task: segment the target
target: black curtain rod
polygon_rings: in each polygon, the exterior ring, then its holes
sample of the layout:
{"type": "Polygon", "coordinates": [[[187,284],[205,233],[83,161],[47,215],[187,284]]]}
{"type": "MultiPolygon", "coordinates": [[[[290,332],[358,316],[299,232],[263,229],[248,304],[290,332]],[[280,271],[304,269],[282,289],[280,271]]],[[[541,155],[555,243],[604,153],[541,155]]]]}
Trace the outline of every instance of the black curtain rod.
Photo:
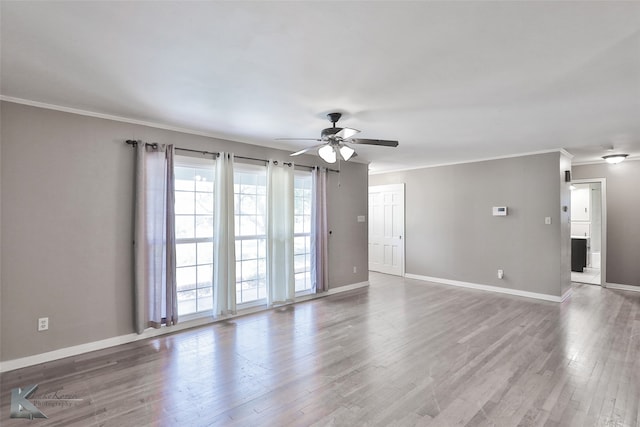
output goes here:
{"type": "MultiPolygon", "coordinates": [[[[188,149],[184,148],[175,147],[176,150],[191,152],[212,155],[216,157],[219,156],[219,152],[212,152],[201,150],[188,149]]],[[[130,145],[135,146],[139,143],[142,143],[142,141],[132,140],[125,140],[126,144],[130,145]]],[[[155,148],[156,148],[158,144],[156,143],[145,143],[145,145],[151,146],[155,148]]]]}
{"type": "MultiPolygon", "coordinates": [[[[176,150],[212,155],[218,157],[220,153],[218,152],[211,152],[207,151],[190,149],[175,147],[176,150]]],[[[263,162],[268,162],[268,160],[256,158],[234,155],[234,158],[263,162]]],[[[310,166],[297,164],[289,162],[283,162],[284,165],[291,166],[291,165],[313,169],[317,166],[310,166]]],[[[134,140],[125,140],[126,144],[130,145],[135,146],[139,143],[142,143],[142,141],[134,140]]],[[[327,171],[338,173],[340,173],[339,170],[327,168],[327,171]]],[[[145,144],[153,147],[157,147],[158,143],[145,143],[145,144]]],[[[278,161],[273,161],[277,164],[278,164],[278,161]]]]}

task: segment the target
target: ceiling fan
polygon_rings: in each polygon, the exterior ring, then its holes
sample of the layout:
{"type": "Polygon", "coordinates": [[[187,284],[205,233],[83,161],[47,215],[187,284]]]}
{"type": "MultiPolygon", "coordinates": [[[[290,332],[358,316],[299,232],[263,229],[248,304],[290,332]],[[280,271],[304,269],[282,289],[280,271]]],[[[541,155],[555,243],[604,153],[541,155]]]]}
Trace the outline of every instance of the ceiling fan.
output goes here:
{"type": "Polygon", "coordinates": [[[291,154],[290,156],[297,156],[318,148],[318,155],[328,163],[335,163],[339,157],[346,162],[357,154],[354,149],[347,144],[357,144],[374,145],[390,147],[398,147],[398,141],[374,139],[351,138],[361,131],[350,128],[335,127],[337,122],[343,114],[336,112],[327,114],[328,119],[332,122],[332,127],[322,129],[320,138],[277,138],[277,140],[306,140],[321,141],[322,144],[307,148],[291,154]]]}

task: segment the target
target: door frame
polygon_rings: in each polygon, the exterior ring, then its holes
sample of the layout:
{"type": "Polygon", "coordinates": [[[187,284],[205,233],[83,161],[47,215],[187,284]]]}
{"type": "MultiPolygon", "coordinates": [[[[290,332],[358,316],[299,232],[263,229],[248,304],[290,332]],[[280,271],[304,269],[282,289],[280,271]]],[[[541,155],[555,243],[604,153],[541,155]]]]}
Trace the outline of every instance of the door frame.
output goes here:
{"type": "MultiPolygon", "coordinates": [[[[406,262],[406,233],[405,235],[406,227],[406,184],[404,183],[391,184],[375,185],[368,186],[367,209],[367,214],[369,217],[369,221],[371,221],[369,201],[369,195],[372,188],[382,191],[392,191],[401,189],[402,197],[402,211],[401,234],[401,242],[399,246],[401,251],[401,273],[400,277],[405,277],[406,272],[405,268],[406,262]]],[[[369,266],[369,258],[367,264],[369,266]]]]}
{"type": "Polygon", "coordinates": [[[600,286],[606,289],[606,284],[607,246],[607,216],[606,193],[606,178],[586,178],[584,179],[573,179],[570,184],[577,184],[600,183],[601,187],[601,241],[601,259],[600,278],[601,276],[600,286]]]}

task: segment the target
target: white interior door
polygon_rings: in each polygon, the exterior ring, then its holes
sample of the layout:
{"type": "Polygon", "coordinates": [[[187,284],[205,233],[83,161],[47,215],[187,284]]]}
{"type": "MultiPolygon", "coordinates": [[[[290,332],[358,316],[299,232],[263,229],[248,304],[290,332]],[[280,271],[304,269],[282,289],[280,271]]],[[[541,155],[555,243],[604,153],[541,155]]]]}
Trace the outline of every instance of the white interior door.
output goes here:
{"type": "Polygon", "coordinates": [[[404,184],[393,184],[389,185],[373,186],[369,187],[369,270],[390,274],[404,276],[404,184]]]}

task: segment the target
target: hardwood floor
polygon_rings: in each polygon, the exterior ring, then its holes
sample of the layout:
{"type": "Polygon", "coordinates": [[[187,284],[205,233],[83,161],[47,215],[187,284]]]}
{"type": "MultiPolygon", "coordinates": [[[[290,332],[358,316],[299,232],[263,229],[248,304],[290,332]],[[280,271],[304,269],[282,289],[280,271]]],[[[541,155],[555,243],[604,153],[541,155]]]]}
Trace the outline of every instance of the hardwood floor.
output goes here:
{"type": "Polygon", "coordinates": [[[640,293],[610,290],[576,283],[572,297],[561,304],[428,283],[371,273],[369,289],[363,289],[161,337],[5,373],[1,378],[1,426],[136,426],[283,425],[512,426],[640,426],[640,293]],[[10,389],[30,384],[40,384],[31,401],[50,418],[43,420],[9,419],[10,389]],[[61,401],[60,397],[82,401],[61,401]]]}

